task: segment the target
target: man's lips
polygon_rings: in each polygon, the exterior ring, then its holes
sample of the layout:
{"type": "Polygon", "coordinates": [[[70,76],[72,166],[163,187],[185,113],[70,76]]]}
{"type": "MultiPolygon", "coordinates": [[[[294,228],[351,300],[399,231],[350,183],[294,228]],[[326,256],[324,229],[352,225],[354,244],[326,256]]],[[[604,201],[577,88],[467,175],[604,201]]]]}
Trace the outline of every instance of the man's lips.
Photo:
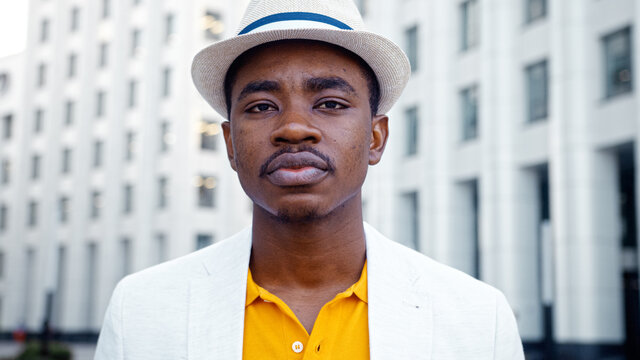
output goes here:
{"type": "Polygon", "coordinates": [[[327,174],[330,166],[320,157],[310,152],[302,151],[303,152],[285,153],[278,156],[270,162],[266,169],[266,177],[274,184],[280,186],[298,186],[311,185],[320,182],[327,174]]]}

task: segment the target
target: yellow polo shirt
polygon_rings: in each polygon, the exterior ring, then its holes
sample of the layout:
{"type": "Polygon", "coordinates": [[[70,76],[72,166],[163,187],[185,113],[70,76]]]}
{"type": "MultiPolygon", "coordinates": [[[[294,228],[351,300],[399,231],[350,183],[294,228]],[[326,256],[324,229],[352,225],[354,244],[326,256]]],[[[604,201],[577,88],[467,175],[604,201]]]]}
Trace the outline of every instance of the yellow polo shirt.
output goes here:
{"type": "Polygon", "coordinates": [[[369,359],[368,306],[367,289],[366,261],[360,279],[348,289],[340,294],[321,308],[310,336],[291,309],[280,299],[255,283],[249,270],[248,276],[245,315],[243,349],[243,359],[346,359],[350,360],[369,359]]]}

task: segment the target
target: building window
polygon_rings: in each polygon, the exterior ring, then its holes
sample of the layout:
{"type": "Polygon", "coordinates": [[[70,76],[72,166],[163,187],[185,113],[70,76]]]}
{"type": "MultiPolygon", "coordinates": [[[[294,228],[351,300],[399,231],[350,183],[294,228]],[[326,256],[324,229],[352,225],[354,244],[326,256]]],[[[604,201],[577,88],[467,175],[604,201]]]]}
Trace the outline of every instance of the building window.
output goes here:
{"type": "Polygon", "coordinates": [[[102,9],[101,14],[103,19],[106,18],[108,18],[110,15],[110,10],[111,4],[110,6],[111,1],[109,0],[102,0],[102,9]]]}
{"type": "Polygon", "coordinates": [[[4,116],[3,117],[2,123],[3,133],[3,139],[7,140],[11,139],[13,130],[13,116],[12,114],[8,114],[4,116]]]}
{"type": "Polygon", "coordinates": [[[128,106],[129,108],[133,108],[136,106],[137,102],[137,81],[135,80],[130,80],[129,83],[129,87],[128,92],[129,90],[128,99],[128,106]]]}
{"type": "Polygon", "coordinates": [[[47,42],[49,38],[49,24],[50,24],[48,19],[44,19],[41,21],[40,34],[40,42],[43,43],[47,42]]]}
{"type": "Polygon", "coordinates": [[[125,160],[129,161],[133,160],[135,152],[136,142],[136,136],[134,132],[130,131],[131,132],[127,132],[126,137],[125,160]]]}
{"type": "Polygon", "coordinates": [[[545,60],[528,66],[525,70],[527,85],[527,95],[528,121],[533,122],[547,118],[548,114],[548,68],[547,61],[545,60]]]}
{"type": "Polygon", "coordinates": [[[70,201],[68,197],[62,196],[59,200],[59,219],[60,223],[67,223],[69,218],[70,206],[70,201]]]}
{"type": "Polygon", "coordinates": [[[108,53],[109,47],[108,43],[103,42],[99,44],[98,65],[99,68],[103,68],[107,66],[108,62],[108,53]]]}
{"type": "Polygon", "coordinates": [[[42,63],[38,65],[37,76],[37,83],[36,83],[38,87],[41,87],[45,86],[46,82],[46,71],[47,73],[46,64],[42,63]]]}
{"type": "Polygon", "coordinates": [[[196,250],[198,250],[206,247],[212,244],[213,242],[213,235],[211,234],[204,234],[200,233],[202,234],[197,234],[196,239],[196,250]]]}
{"type": "Polygon", "coordinates": [[[131,241],[129,238],[123,238],[120,243],[121,251],[120,255],[122,276],[123,277],[131,273],[132,266],[131,241]]]}
{"type": "Polygon", "coordinates": [[[460,92],[461,102],[462,128],[462,140],[469,140],[477,138],[478,134],[478,89],[476,85],[464,89],[460,92]]]}
{"type": "Polygon", "coordinates": [[[68,63],[67,74],[68,78],[74,78],[76,75],[77,69],[76,71],[77,65],[77,55],[75,54],[70,54],[68,58],[68,63]]]}
{"type": "Polygon", "coordinates": [[[160,233],[156,235],[156,247],[157,251],[156,256],[156,263],[160,263],[166,260],[167,258],[167,239],[165,234],[160,233]]]}
{"type": "Polygon", "coordinates": [[[8,92],[10,85],[10,78],[9,74],[5,73],[0,73],[0,95],[4,94],[7,92],[8,92]]]}
{"type": "Polygon", "coordinates": [[[134,193],[133,195],[134,190],[133,185],[127,183],[124,187],[123,212],[126,214],[131,213],[133,210],[133,199],[134,193]]]}
{"type": "Polygon", "coordinates": [[[84,272],[85,274],[85,281],[84,285],[85,293],[84,299],[80,299],[84,305],[84,326],[88,329],[94,327],[96,317],[97,299],[99,286],[98,277],[98,270],[100,266],[99,261],[99,246],[94,242],[89,242],[87,245],[87,254],[84,272]]]}
{"type": "Polygon", "coordinates": [[[10,172],[11,168],[9,159],[3,159],[2,161],[1,174],[1,182],[4,186],[10,182],[10,172]]]}
{"type": "Polygon", "coordinates": [[[171,123],[167,121],[163,121],[161,124],[160,135],[161,133],[160,144],[160,152],[167,152],[175,141],[175,137],[171,130],[171,123]]]}
{"type": "Polygon", "coordinates": [[[130,47],[131,56],[133,57],[137,56],[138,53],[140,48],[141,42],[141,30],[137,29],[133,29],[131,33],[131,49],[130,47]]]}
{"type": "Polygon", "coordinates": [[[220,14],[216,12],[210,11],[206,11],[205,15],[203,18],[203,23],[204,35],[206,39],[213,40],[215,41],[220,40],[224,32],[225,27],[220,14]]]}
{"type": "Polygon", "coordinates": [[[104,91],[98,91],[96,95],[96,116],[99,118],[105,115],[105,101],[106,95],[104,91]]]}
{"type": "Polygon", "coordinates": [[[405,154],[408,156],[415,155],[418,150],[418,111],[417,107],[411,107],[405,111],[406,125],[406,150],[405,154]]]}
{"type": "Polygon", "coordinates": [[[159,208],[163,208],[167,207],[168,201],[169,190],[168,183],[168,178],[165,176],[163,176],[158,179],[158,206],[159,208]]]}
{"type": "Polygon", "coordinates": [[[547,0],[524,0],[525,4],[525,22],[530,23],[536,20],[541,19],[545,17],[547,12],[547,0]]]}
{"type": "Polygon", "coordinates": [[[0,231],[3,231],[7,229],[8,219],[8,209],[6,205],[2,204],[1,206],[0,204],[0,231]]]}
{"type": "Polygon", "coordinates": [[[90,214],[91,219],[96,219],[100,217],[100,211],[102,207],[102,197],[100,192],[98,191],[93,191],[91,195],[90,214]]]}
{"type": "Polygon", "coordinates": [[[170,95],[171,91],[171,72],[172,74],[171,68],[168,67],[163,70],[163,80],[162,95],[163,97],[167,97],[170,95]]]}
{"type": "Polygon", "coordinates": [[[40,177],[40,173],[41,157],[38,155],[34,155],[32,156],[31,167],[31,179],[35,180],[39,178],[40,177]]]}
{"type": "Polygon", "coordinates": [[[196,178],[196,185],[198,189],[198,204],[200,207],[211,208],[215,207],[215,188],[217,184],[217,180],[212,176],[207,176],[203,175],[196,178]]]}
{"type": "Polygon", "coordinates": [[[200,130],[201,136],[201,149],[206,150],[216,150],[217,137],[216,136],[221,132],[221,128],[219,123],[213,120],[203,119],[201,123],[200,130]]]}
{"type": "Polygon", "coordinates": [[[414,192],[405,193],[401,195],[400,200],[401,211],[400,218],[402,222],[401,229],[401,242],[405,245],[419,251],[419,198],[417,192],[413,191],[414,192]]]}
{"type": "Polygon", "coordinates": [[[27,224],[28,226],[32,227],[37,225],[38,206],[37,202],[34,201],[30,201],[28,205],[27,224]]]}
{"type": "Polygon", "coordinates": [[[630,26],[603,37],[603,42],[605,61],[605,65],[606,97],[609,98],[632,91],[632,81],[633,77],[632,68],[632,46],[630,26]]]}
{"type": "Polygon", "coordinates": [[[461,18],[461,50],[465,51],[478,45],[480,40],[480,23],[479,0],[466,0],[460,4],[461,18]]]}
{"type": "Polygon", "coordinates": [[[93,151],[93,166],[94,168],[98,168],[102,166],[103,160],[103,141],[99,140],[94,141],[93,151]]]}
{"type": "Polygon", "coordinates": [[[419,63],[418,62],[419,58],[418,51],[418,44],[419,46],[418,37],[418,26],[413,26],[405,31],[406,44],[407,56],[410,62],[411,67],[411,71],[417,71],[419,63]]]}
{"type": "Polygon", "coordinates": [[[43,130],[44,112],[41,108],[39,108],[35,110],[34,115],[34,119],[33,130],[35,134],[39,133],[43,130]]]}
{"type": "Polygon", "coordinates": [[[75,107],[75,103],[72,101],[66,101],[65,106],[65,125],[69,125],[73,124],[74,120],[75,107]]]}
{"type": "Polygon", "coordinates": [[[67,174],[71,171],[72,151],[72,150],[68,148],[64,148],[62,152],[62,164],[61,171],[63,174],[67,174]]]}
{"type": "Polygon", "coordinates": [[[71,13],[70,30],[73,32],[77,31],[79,27],[80,15],[80,11],[79,7],[76,6],[71,9],[71,13]]]}
{"type": "Polygon", "coordinates": [[[167,14],[165,18],[165,42],[168,42],[167,43],[171,41],[174,35],[175,31],[175,18],[174,14],[167,14]]]}

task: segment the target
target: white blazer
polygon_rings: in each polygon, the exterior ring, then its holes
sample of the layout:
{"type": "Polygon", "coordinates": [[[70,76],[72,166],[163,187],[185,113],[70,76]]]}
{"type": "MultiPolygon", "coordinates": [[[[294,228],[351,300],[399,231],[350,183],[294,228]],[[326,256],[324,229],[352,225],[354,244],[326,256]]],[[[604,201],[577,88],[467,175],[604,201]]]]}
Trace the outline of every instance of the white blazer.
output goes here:
{"type": "MultiPolygon", "coordinates": [[[[246,229],[230,238],[196,252],[126,277],[116,287],[107,310],[96,351],[95,360],[226,359],[242,359],[244,314],[247,276],[251,246],[251,229],[246,229]]],[[[368,310],[371,359],[411,359],[496,359],[505,360],[524,359],[522,346],[514,316],[501,292],[461,272],[440,264],[421,254],[387,239],[370,226],[365,224],[368,277],[368,310]]]]}

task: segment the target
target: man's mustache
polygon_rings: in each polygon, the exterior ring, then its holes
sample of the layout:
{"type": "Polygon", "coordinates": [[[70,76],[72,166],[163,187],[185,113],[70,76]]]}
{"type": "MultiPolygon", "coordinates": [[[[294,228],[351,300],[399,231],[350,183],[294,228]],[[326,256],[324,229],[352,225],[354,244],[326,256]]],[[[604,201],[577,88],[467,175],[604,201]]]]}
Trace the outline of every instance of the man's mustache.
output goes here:
{"type": "Polygon", "coordinates": [[[327,155],[323,153],[309,145],[303,145],[299,146],[287,146],[280,149],[271,155],[261,166],[259,172],[259,176],[262,177],[266,176],[268,171],[269,165],[278,157],[282,155],[287,153],[291,153],[308,152],[318,157],[324,161],[327,165],[327,171],[332,173],[335,169],[334,161],[327,155]]]}

